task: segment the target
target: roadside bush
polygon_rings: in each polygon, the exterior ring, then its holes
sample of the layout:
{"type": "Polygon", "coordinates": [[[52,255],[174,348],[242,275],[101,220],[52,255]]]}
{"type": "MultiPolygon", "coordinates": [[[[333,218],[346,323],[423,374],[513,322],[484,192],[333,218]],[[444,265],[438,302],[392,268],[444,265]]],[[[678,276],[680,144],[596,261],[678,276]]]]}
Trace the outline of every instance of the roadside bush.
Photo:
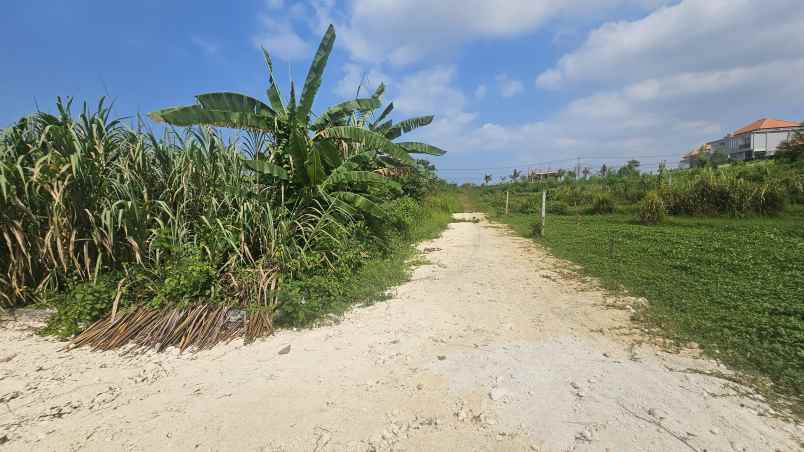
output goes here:
{"type": "Polygon", "coordinates": [[[554,201],[552,202],[548,201],[546,208],[547,213],[557,215],[564,215],[568,214],[568,205],[561,201],[554,201]]]}
{"type": "Polygon", "coordinates": [[[122,275],[116,273],[101,275],[95,283],[90,281],[76,282],[63,292],[55,294],[49,301],[58,311],[49,319],[46,327],[42,332],[46,334],[51,334],[63,338],[68,338],[78,333],[88,326],[101,318],[112,308],[117,289],[117,284],[122,275]]]}
{"type": "Polygon", "coordinates": [[[536,221],[531,224],[530,233],[531,231],[531,237],[536,238],[538,238],[542,236],[543,229],[540,221],[536,221]]]}
{"type": "Polygon", "coordinates": [[[218,278],[215,268],[205,260],[198,250],[179,259],[174,263],[166,266],[164,279],[159,286],[156,294],[151,303],[154,307],[163,307],[169,305],[185,306],[196,301],[209,302],[214,302],[218,300],[220,293],[216,290],[218,278]]]}
{"type": "Polygon", "coordinates": [[[665,207],[663,201],[656,191],[649,191],[639,204],[638,217],[639,222],[646,225],[653,224],[658,224],[664,221],[665,215],[665,207]]]}
{"type": "Polygon", "coordinates": [[[592,204],[588,211],[593,214],[610,214],[614,212],[615,208],[615,204],[610,194],[601,192],[595,195],[593,199],[592,204]]]}
{"type": "Polygon", "coordinates": [[[680,184],[662,189],[661,196],[664,200],[669,213],[687,215],[718,215],[743,216],[753,213],[763,215],[769,215],[781,213],[784,209],[785,201],[785,191],[780,183],[774,181],[758,182],[752,181],[727,173],[716,173],[712,171],[708,171],[684,184],[680,184]]]}

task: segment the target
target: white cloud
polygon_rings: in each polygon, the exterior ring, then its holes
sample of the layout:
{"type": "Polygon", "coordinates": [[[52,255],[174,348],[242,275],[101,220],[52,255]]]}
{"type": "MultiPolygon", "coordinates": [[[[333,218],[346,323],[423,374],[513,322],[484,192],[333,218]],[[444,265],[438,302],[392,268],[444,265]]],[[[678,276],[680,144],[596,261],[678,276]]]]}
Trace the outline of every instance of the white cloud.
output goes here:
{"type": "Polygon", "coordinates": [[[577,20],[615,10],[623,5],[651,9],[670,0],[567,0],[560,2],[549,0],[513,0],[493,2],[485,0],[442,0],[435,2],[428,0],[351,0],[346,6],[347,14],[337,15],[332,1],[318,0],[313,2],[319,29],[323,23],[334,22],[338,28],[340,39],[339,45],[344,46],[354,60],[374,62],[389,62],[396,65],[406,65],[474,40],[483,39],[507,39],[531,33],[560,18],[571,18],[577,20]]]}
{"type": "Polygon", "coordinates": [[[456,87],[456,66],[438,66],[419,71],[403,77],[395,87],[398,93],[394,101],[396,111],[406,115],[424,115],[428,114],[455,115],[463,113],[466,102],[466,97],[462,91],[456,87]]]}
{"type": "Polygon", "coordinates": [[[216,40],[215,40],[197,35],[193,35],[191,38],[192,43],[204,52],[205,54],[210,56],[218,53],[222,45],[216,40]]]}
{"type": "MultiPolygon", "coordinates": [[[[804,42],[798,35],[804,27],[804,9],[797,7],[800,0],[766,0],[758,7],[756,1],[742,0],[572,0],[562,3],[543,0],[498,2],[445,0],[436,3],[419,0],[346,0],[345,10],[336,10],[334,0],[313,0],[304,6],[308,13],[290,20],[318,36],[326,23],[336,23],[338,42],[349,58],[335,92],[349,98],[365,75],[370,90],[382,79],[389,87],[387,97],[396,103],[396,119],[423,114],[436,114],[433,124],[415,132],[416,137],[447,149],[450,154],[438,160],[442,167],[466,167],[465,161],[483,161],[490,166],[544,162],[552,167],[572,165],[578,156],[588,163],[616,165],[636,156],[648,167],[663,158],[675,163],[682,153],[698,143],[716,138],[761,116],[801,119],[804,102],[804,86],[799,79],[804,70],[804,42]],[[426,61],[434,56],[449,63],[449,50],[480,39],[510,39],[524,36],[556,20],[586,21],[584,26],[566,28],[577,32],[579,48],[568,52],[538,77],[536,85],[546,88],[565,88],[569,101],[548,111],[543,118],[527,117],[505,123],[493,120],[473,107],[492,90],[506,97],[524,95],[525,87],[512,73],[501,73],[487,85],[462,85],[458,68],[450,64],[427,66],[426,61]],[[588,32],[580,31],[590,26],[589,17],[605,17],[623,5],[654,11],[639,19],[604,23],[588,32]],[[419,62],[412,74],[400,66],[419,62]]],[[[292,28],[274,27],[295,34],[292,28]]]]}
{"type": "Polygon", "coordinates": [[[524,90],[524,86],[522,82],[518,80],[510,78],[506,73],[500,73],[495,78],[497,82],[500,93],[503,97],[508,98],[521,94],[524,90]]]}
{"type": "Polygon", "coordinates": [[[386,74],[377,68],[366,69],[361,65],[354,63],[346,63],[343,68],[344,75],[338,82],[335,88],[335,93],[339,96],[345,98],[354,98],[357,93],[358,87],[360,87],[361,96],[373,93],[380,83],[384,83],[387,86],[393,84],[392,79],[386,74]]]}
{"type": "Polygon", "coordinates": [[[480,100],[484,99],[487,94],[487,87],[485,84],[481,84],[477,86],[477,87],[474,94],[475,99],[480,100]]]}
{"type": "Polygon", "coordinates": [[[611,83],[634,81],[682,72],[708,71],[743,65],[753,65],[791,58],[798,58],[804,55],[804,41],[801,37],[801,31],[804,27],[804,11],[799,0],[765,0],[760,4],[751,0],[685,0],[673,6],[662,8],[639,20],[607,23],[592,31],[581,47],[561,58],[556,66],[540,74],[536,83],[543,88],[556,88],[573,82],[588,81],[611,83]]]}
{"type": "MultiPolygon", "coordinates": [[[[480,114],[463,110],[438,116],[435,124],[422,133],[424,138],[452,152],[442,160],[441,167],[461,167],[460,160],[470,155],[495,155],[500,164],[532,164],[543,167],[573,166],[576,156],[595,167],[604,162],[610,165],[619,165],[632,158],[641,159],[646,169],[654,168],[657,161],[666,160],[673,166],[684,152],[705,141],[715,139],[761,116],[777,116],[780,106],[796,112],[791,115],[780,114],[788,119],[802,119],[800,105],[804,104],[804,85],[797,80],[797,74],[804,72],[804,58],[772,62],[773,71],[768,71],[766,64],[738,67],[720,71],[687,72],[638,81],[613,89],[596,92],[573,100],[555,114],[543,120],[509,124],[479,121],[480,114]]],[[[460,178],[465,174],[444,173],[460,178]]]]}
{"type": "Polygon", "coordinates": [[[274,55],[287,61],[296,60],[308,57],[312,50],[312,46],[296,33],[288,17],[281,21],[273,19],[267,15],[262,15],[261,20],[262,29],[253,38],[254,46],[266,48],[274,57],[274,55]]]}

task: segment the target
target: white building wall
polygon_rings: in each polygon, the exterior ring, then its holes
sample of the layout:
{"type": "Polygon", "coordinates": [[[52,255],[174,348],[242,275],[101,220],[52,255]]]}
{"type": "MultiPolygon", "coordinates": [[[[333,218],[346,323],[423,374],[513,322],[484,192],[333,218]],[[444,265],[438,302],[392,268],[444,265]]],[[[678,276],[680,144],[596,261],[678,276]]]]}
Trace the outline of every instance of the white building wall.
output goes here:
{"type": "Polygon", "coordinates": [[[768,156],[775,154],[775,152],[780,144],[790,138],[793,132],[789,130],[783,130],[781,131],[760,131],[752,133],[752,149],[756,152],[766,152],[768,156]]]}
{"type": "Polygon", "coordinates": [[[768,134],[767,141],[768,153],[771,154],[775,153],[781,143],[788,140],[792,134],[789,130],[784,132],[779,132],[768,134]]]}

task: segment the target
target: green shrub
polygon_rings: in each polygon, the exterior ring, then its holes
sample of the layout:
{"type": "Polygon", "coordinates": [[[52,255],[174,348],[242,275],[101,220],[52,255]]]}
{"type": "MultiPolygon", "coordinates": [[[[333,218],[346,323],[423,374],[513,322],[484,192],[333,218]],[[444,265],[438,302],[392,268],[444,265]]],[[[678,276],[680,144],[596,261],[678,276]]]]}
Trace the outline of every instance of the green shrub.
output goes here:
{"type": "Polygon", "coordinates": [[[561,201],[551,201],[553,202],[548,201],[546,208],[547,213],[557,215],[566,215],[569,209],[567,204],[561,201]]]}
{"type": "Polygon", "coordinates": [[[56,310],[55,314],[49,319],[46,327],[43,331],[44,334],[51,334],[64,338],[73,336],[108,313],[112,308],[117,289],[117,284],[122,275],[118,274],[108,274],[100,276],[95,283],[89,281],[72,284],[63,292],[54,295],[48,301],[56,310]]]}
{"type": "Polygon", "coordinates": [[[754,212],[763,215],[777,215],[783,212],[785,207],[785,197],[784,190],[777,184],[769,183],[771,184],[763,184],[756,188],[753,194],[752,199],[751,207],[754,212]]]}
{"type": "Polygon", "coordinates": [[[665,215],[665,208],[664,203],[656,191],[649,191],[639,204],[638,217],[640,223],[648,225],[649,224],[658,224],[664,221],[665,215]]]}
{"type": "Polygon", "coordinates": [[[173,264],[167,266],[162,284],[158,286],[156,295],[152,301],[152,305],[159,307],[174,304],[187,304],[198,301],[214,302],[219,294],[217,287],[217,273],[213,266],[203,258],[200,252],[195,252],[179,259],[173,264]]]}
{"type": "Polygon", "coordinates": [[[542,236],[543,228],[542,229],[542,224],[540,221],[536,221],[532,223],[531,224],[530,231],[531,233],[531,237],[536,238],[538,238],[542,236]]]}
{"type": "Polygon", "coordinates": [[[663,188],[661,195],[665,202],[667,210],[672,214],[695,215],[717,215],[744,216],[752,213],[763,215],[778,214],[784,210],[786,194],[782,184],[773,180],[762,182],[751,179],[760,177],[759,169],[739,176],[734,174],[709,170],[685,183],[663,188]]]}
{"type": "Polygon", "coordinates": [[[592,202],[589,212],[593,214],[610,214],[614,212],[615,208],[615,204],[610,194],[602,192],[595,195],[592,202]]]}

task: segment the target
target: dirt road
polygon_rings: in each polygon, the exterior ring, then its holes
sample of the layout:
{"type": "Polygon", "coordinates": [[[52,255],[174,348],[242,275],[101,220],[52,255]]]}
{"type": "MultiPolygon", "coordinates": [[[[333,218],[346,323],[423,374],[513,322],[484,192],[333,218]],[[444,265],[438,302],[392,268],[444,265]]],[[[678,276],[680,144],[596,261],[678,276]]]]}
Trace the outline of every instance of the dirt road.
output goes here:
{"type": "Polygon", "coordinates": [[[61,344],[37,336],[22,323],[3,323],[0,333],[0,444],[0,450],[274,450],[313,451],[372,450],[711,451],[799,451],[804,428],[777,420],[767,406],[728,380],[710,375],[728,371],[711,361],[693,358],[694,352],[671,354],[640,340],[640,333],[629,319],[632,300],[610,298],[581,279],[533,243],[483,221],[453,223],[441,238],[421,245],[430,263],[416,269],[411,281],[398,288],[392,301],[353,310],[339,324],[301,331],[284,331],[245,348],[239,341],[197,354],[164,353],[133,356],[88,351],[58,352],[61,344]]]}

